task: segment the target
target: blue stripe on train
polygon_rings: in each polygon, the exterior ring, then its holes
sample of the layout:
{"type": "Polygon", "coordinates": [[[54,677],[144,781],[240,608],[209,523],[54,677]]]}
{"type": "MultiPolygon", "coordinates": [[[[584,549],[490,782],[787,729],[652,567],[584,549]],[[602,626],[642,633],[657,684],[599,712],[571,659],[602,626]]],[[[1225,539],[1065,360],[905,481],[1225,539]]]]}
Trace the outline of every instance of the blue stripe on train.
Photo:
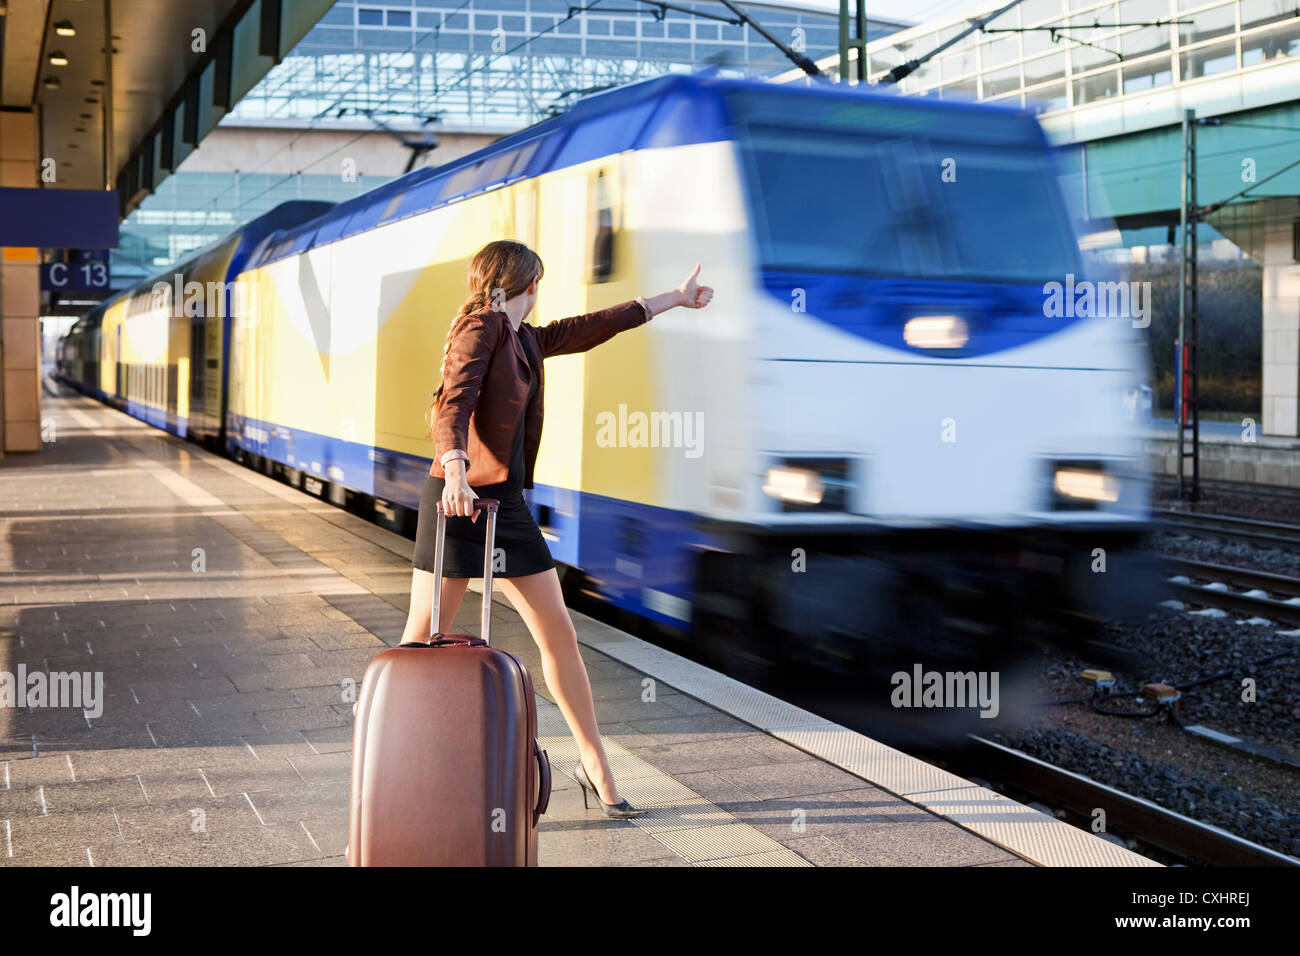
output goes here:
{"type": "MultiPolygon", "coordinates": [[[[718,544],[709,536],[695,529],[691,513],[652,506],[541,484],[524,494],[532,512],[542,528],[554,560],[583,570],[613,605],[660,622],[684,627],[689,624],[696,548],[718,544]]],[[[227,451],[242,450],[415,510],[432,460],[232,414],[227,419],[227,451]]]]}
{"type": "Polygon", "coordinates": [[[801,291],[809,316],[864,339],[933,361],[978,357],[1021,346],[1060,331],[1079,321],[1081,317],[1049,317],[1044,314],[1045,293],[1041,284],[1030,285],[879,277],[766,269],[761,276],[764,290],[788,308],[801,291]],[[958,315],[967,323],[970,338],[963,348],[947,350],[926,349],[909,345],[904,339],[904,327],[909,319],[921,315],[958,315]]]}
{"type": "Polygon", "coordinates": [[[134,399],[126,399],[124,406],[126,413],[150,425],[182,438],[188,437],[188,418],[180,416],[172,411],[160,409],[134,399]]]}

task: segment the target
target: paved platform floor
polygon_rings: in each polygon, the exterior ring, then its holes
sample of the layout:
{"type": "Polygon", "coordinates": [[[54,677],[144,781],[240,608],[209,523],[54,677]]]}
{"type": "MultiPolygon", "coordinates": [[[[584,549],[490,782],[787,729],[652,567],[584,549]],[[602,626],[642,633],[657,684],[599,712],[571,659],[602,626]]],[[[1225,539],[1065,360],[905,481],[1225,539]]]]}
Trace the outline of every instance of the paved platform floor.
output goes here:
{"type": "MultiPolygon", "coordinates": [[[[344,865],[352,720],[350,694],[374,655],[400,638],[408,599],[410,541],[77,395],[45,399],[56,438],[41,453],[0,460],[0,671],[102,672],[104,679],[103,713],[93,718],[83,709],[0,708],[0,865],[344,865]]],[[[535,646],[514,611],[500,598],[494,610],[494,642],[521,656],[535,674],[542,739],[556,767],[555,790],[539,836],[541,865],[1030,865],[991,841],[689,695],[599,649],[622,640],[613,629],[575,613],[603,732],[624,796],[653,810],[635,821],[610,821],[585,809],[571,775],[577,751],[545,687],[535,646]]],[[[477,631],[478,604],[468,595],[458,625],[477,631]]]]}

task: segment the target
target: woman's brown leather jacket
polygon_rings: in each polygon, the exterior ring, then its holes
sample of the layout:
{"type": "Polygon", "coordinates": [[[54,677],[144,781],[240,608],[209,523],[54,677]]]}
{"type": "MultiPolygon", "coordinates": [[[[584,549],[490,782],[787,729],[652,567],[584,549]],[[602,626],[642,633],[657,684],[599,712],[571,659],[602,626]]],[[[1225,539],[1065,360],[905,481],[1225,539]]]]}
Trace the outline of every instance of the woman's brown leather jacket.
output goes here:
{"type": "Polygon", "coordinates": [[[505,312],[485,309],[466,315],[449,345],[442,392],[434,414],[435,453],[429,474],[444,479],[445,473],[440,456],[453,449],[465,449],[469,460],[466,481],[472,487],[497,483],[507,479],[510,452],[521,415],[525,415],[524,459],[525,463],[524,488],[533,488],[534,467],[540,444],[543,421],[543,359],[549,356],[583,352],[607,341],[617,333],[644,324],[651,315],[643,300],[635,299],[597,311],[535,327],[523,322],[515,333],[505,312]],[[540,381],[531,405],[524,409],[531,383],[524,348],[529,348],[540,381]]]}

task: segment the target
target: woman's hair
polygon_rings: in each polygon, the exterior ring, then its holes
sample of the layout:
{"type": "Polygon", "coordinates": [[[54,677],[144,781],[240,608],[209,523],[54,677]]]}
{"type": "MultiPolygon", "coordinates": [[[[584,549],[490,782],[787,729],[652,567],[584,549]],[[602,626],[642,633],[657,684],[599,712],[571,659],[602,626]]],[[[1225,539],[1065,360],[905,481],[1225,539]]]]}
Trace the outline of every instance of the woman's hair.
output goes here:
{"type": "Polygon", "coordinates": [[[434,417],[444,387],[447,358],[452,340],[466,316],[486,308],[501,309],[503,302],[525,291],[534,278],[542,278],[544,267],[540,256],[525,244],[510,240],[495,240],[481,247],[471,258],[467,272],[467,283],[470,293],[451,323],[446,336],[440,368],[440,383],[426,410],[428,429],[427,438],[432,438],[434,417]]]}

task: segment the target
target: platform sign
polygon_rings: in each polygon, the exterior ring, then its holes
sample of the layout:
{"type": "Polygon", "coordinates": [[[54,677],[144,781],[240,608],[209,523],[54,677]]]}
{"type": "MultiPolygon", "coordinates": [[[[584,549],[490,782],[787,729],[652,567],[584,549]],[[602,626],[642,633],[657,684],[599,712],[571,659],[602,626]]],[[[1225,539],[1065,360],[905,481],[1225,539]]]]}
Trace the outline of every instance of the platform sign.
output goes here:
{"type": "Polygon", "coordinates": [[[116,191],[51,188],[47,189],[8,187],[0,187],[0,246],[48,248],[111,249],[119,245],[118,196],[116,191]]]}
{"type": "Polygon", "coordinates": [[[40,290],[58,293],[79,292],[109,292],[110,270],[108,260],[87,258],[81,261],[45,263],[41,265],[40,276],[40,290]]]}

